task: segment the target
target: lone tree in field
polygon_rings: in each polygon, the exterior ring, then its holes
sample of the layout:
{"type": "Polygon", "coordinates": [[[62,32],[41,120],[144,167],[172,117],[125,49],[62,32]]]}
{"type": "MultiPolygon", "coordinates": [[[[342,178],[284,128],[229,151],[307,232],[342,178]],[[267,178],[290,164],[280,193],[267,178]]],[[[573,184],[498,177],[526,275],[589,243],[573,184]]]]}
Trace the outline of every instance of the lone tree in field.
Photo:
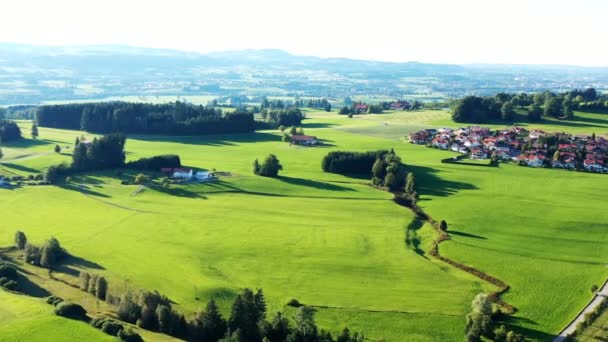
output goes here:
{"type": "MultiPolygon", "coordinates": [[[[259,165],[259,169],[256,174],[261,176],[274,178],[278,176],[279,171],[283,169],[283,168],[278,159],[274,154],[269,154],[261,165],[259,165]]],[[[256,162],[254,162],[254,173],[255,169],[256,162]]]]}
{"type": "Polygon", "coordinates": [[[60,153],[61,151],[61,147],[59,145],[55,145],[54,150],[55,153],[60,153]]]}
{"type": "Polygon", "coordinates": [[[36,123],[35,121],[32,125],[31,130],[31,135],[33,139],[37,139],[37,138],[39,135],[38,128],[36,123]]]}
{"type": "Polygon", "coordinates": [[[444,220],[442,220],[440,224],[440,226],[441,230],[445,232],[446,231],[448,230],[448,225],[446,221],[444,220]]]}
{"type": "Polygon", "coordinates": [[[15,234],[15,246],[20,250],[24,250],[27,243],[27,238],[25,234],[21,231],[17,231],[15,234]]]}

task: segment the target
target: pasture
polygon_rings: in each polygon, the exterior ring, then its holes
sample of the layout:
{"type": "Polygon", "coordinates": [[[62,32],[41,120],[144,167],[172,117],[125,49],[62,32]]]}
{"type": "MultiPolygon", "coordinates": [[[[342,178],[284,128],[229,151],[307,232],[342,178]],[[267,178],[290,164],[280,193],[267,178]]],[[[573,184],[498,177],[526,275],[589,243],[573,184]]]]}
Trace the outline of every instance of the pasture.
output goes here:
{"type": "MultiPolygon", "coordinates": [[[[264,288],[271,311],[290,311],[284,304],[293,297],[306,304],[318,306],[317,320],[320,326],[336,332],[345,326],[365,332],[367,338],[394,341],[462,341],[464,317],[475,294],[495,290],[491,285],[405,245],[406,228],[415,229],[424,251],[436,234],[428,226],[416,227],[413,214],[391,202],[391,195],[369,187],[366,180],[321,172],[321,158],[330,150],[370,150],[394,148],[416,175],[423,208],[436,219],[449,222],[452,239],[439,247],[442,254],[498,277],[513,287],[503,298],[520,310],[505,323],[537,340],[545,340],[561,329],[588,300],[590,285],[601,283],[608,275],[606,264],[608,233],[606,203],[608,176],[553,170],[540,170],[502,164],[499,169],[440,163],[440,159],[454,154],[408,144],[398,139],[414,129],[445,126],[446,111],[425,111],[362,116],[351,119],[331,113],[313,112],[304,123],[305,132],[325,140],[325,146],[305,148],[282,143],[277,131],[265,131],[252,134],[198,137],[130,136],[127,143],[128,159],[177,152],[187,167],[232,172],[215,183],[175,185],[168,189],[151,187],[133,197],[134,186],[122,186],[119,180],[132,177],[132,173],[105,172],[80,176],[60,187],[46,186],[0,189],[2,213],[0,245],[11,245],[14,230],[22,229],[34,243],[54,235],[73,254],[100,265],[113,286],[157,290],[169,296],[184,313],[200,310],[209,298],[216,298],[227,315],[229,302],[242,287],[264,288]],[[251,175],[251,162],[270,153],[276,154],[285,168],[280,177],[272,180],[251,175]]],[[[70,150],[57,154],[51,151],[55,145],[71,146],[80,132],[40,128],[40,138],[5,146],[0,173],[24,175],[43,171],[48,165],[70,160],[70,150]]],[[[607,122],[593,115],[592,127],[554,126],[563,130],[591,129],[600,134],[607,122]]],[[[29,132],[29,123],[23,123],[23,132],[29,132]]]]}

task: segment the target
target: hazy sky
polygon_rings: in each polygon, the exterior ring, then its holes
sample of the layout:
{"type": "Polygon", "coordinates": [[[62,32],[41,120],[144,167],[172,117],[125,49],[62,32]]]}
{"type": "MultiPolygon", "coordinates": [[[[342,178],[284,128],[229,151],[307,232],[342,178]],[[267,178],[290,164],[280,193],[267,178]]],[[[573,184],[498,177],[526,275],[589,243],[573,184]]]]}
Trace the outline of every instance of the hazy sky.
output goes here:
{"type": "Polygon", "coordinates": [[[597,65],[608,66],[608,49],[607,0],[420,0],[416,1],[380,0],[367,1],[317,0],[173,0],[161,1],[105,0],[8,0],[2,4],[0,20],[0,42],[58,45],[123,44],[147,47],[171,48],[201,52],[255,48],[276,48],[299,54],[327,57],[344,57],[393,61],[412,61],[450,63],[519,63],[597,65]]]}

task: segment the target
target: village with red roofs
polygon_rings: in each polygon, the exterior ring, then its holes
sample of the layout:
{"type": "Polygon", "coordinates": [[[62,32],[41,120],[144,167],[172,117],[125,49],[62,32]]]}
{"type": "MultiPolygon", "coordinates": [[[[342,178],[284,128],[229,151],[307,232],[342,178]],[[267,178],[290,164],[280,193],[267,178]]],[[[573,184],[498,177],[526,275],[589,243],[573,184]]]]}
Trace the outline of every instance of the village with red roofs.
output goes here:
{"type": "Polygon", "coordinates": [[[582,134],[574,135],[566,133],[551,133],[536,129],[528,130],[522,127],[513,127],[495,130],[478,126],[470,126],[457,129],[446,128],[422,130],[409,135],[409,142],[415,144],[443,150],[449,150],[463,154],[467,154],[472,159],[488,159],[493,157],[505,162],[511,161],[521,166],[555,168],[602,173],[608,173],[608,140],[603,137],[598,137],[594,134],[582,134]]]}

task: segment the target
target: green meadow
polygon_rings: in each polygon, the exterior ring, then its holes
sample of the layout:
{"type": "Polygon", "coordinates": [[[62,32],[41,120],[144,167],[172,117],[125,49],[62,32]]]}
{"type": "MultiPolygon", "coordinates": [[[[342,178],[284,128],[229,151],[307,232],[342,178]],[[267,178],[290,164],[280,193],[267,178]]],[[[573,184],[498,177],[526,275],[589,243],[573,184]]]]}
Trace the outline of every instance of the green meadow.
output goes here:
{"type": "MultiPolygon", "coordinates": [[[[471,300],[478,293],[496,290],[492,285],[432,258],[425,252],[436,235],[429,226],[419,224],[411,212],[393,203],[391,194],[368,187],[368,180],[321,172],[321,159],[330,150],[358,150],[394,149],[416,175],[421,206],[435,219],[448,221],[452,239],[440,245],[440,253],[500,278],[513,288],[503,298],[519,310],[504,322],[536,340],[550,340],[589,299],[591,285],[602,283],[608,275],[605,256],[608,250],[607,176],[556,170],[534,169],[502,164],[499,169],[440,163],[449,153],[412,145],[399,140],[413,130],[431,127],[454,126],[445,110],[358,116],[352,119],[330,113],[310,112],[303,126],[307,134],[318,136],[326,145],[306,148],[282,143],[278,131],[263,131],[252,134],[196,137],[129,136],[126,149],[129,160],[166,153],[178,153],[186,167],[231,172],[216,182],[148,188],[134,195],[137,186],[120,185],[120,180],[134,176],[132,171],[84,174],[61,186],[33,186],[0,190],[0,246],[11,245],[14,230],[23,229],[30,240],[39,243],[53,235],[73,254],[98,264],[112,286],[156,290],[170,297],[185,314],[200,310],[211,297],[216,299],[226,315],[232,298],[243,288],[264,288],[270,311],[291,311],[285,304],[290,298],[318,307],[317,323],[335,333],[345,326],[364,332],[371,340],[406,341],[461,341],[471,300]],[[285,168],[277,179],[260,178],[251,173],[251,162],[270,153],[276,154],[285,168]],[[422,252],[405,245],[406,230],[420,238],[422,252]]],[[[42,172],[49,165],[71,160],[71,145],[83,132],[40,128],[40,139],[4,145],[0,175],[26,175],[42,172]],[[60,155],[52,151],[56,144],[62,147],[60,155]]],[[[32,307],[32,321],[49,322],[59,321],[37,300],[0,292],[0,296],[12,298],[7,313],[0,312],[0,337],[6,331],[17,334],[31,324],[9,318],[32,307]]],[[[544,122],[534,126],[547,130],[608,133],[608,120],[601,115],[577,113],[577,125],[564,126],[557,122],[544,122]]],[[[66,322],[60,327],[86,340],[104,340],[105,336],[78,323],[66,322]]],[[[39,330],[59,334],[61,329],[41,322],[39,330]]],[[[23,133],[29,133],[30,122],[21,122],[23,133]]]]}

